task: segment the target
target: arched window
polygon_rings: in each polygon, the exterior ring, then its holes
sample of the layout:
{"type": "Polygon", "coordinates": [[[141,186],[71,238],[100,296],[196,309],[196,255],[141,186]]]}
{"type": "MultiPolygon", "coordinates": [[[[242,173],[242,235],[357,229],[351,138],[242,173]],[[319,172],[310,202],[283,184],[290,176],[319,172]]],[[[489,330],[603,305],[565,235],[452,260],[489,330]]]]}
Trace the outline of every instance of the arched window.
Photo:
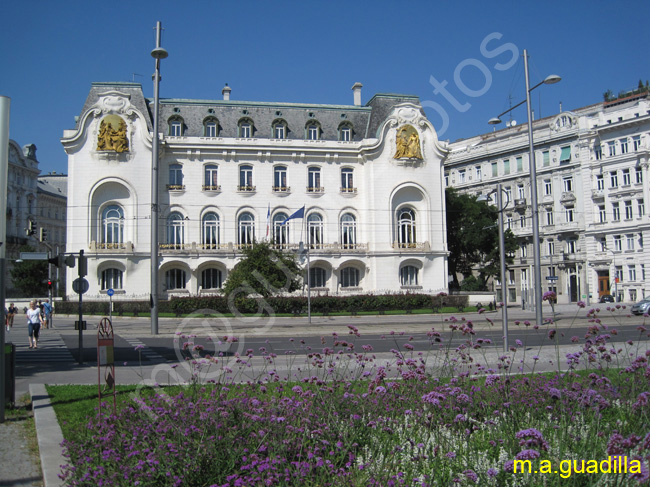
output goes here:
{"type": "Polygon", "coordinates": [[[201,278],[201,285],[202,289],[218,289],[222,287],[222,274],[221,270],[213,268],[209,268],[202,271],[201,278]]]}
{"type": "Polygon", "coordinates": [[[184,132],[184,123],[182,118],[177,116],[169,119],[169,136],[182,136],[184,132]]]}
{"type": "Polygon", "coordinates": [[[116,289],[123,289],[123,272],[119,269],[113,268],[109,268],[102,271],[101,276],[101,290],[116,289]]]}
{"type": "Polygon", "coordinates": [[[209,117],[204,120],[204,137],[218,137],[218,128],[219,124],[217,119],[213,117],[209,117]]]}
{"type": "Polygon", "coordinates": [[[204,215],[202,219],[202,244],[204,249],[215,249],[219,247],[220,241],[220,223],[219,216],[213,212],[209,212],[204,215]]]}
{"type": "Polygon", "coordinates": [[[181,214],[177,212],[173,212],[167,219],[167,248],[178,249],[182,249],[184,244],[184,224],[185,220],[181,214]]]}
{"type": "Polygon", "coordinates": [[[317,213],[313,213],[308,216],[309,244],[311,248],[322,248],[323,244],[323,220],[321,215],[317,213]]]}
{"type": "Polygon", "coordinates": [[[340,284],[342,288],[357,287],[359,286],[359,270],[353,267],[346,267],[340,270],[340,284]]]}
{"type": "Polygon", "coordinates": [[[184,270],[176,268],[167,271],[165,275],[165,284],[167,290],[185,289],[186,283],[186,274],[184,270]]]}
{"type": "Polygon", "coordinates": [[[348,142],[352,140],[353,132],[352,125],[348,122],[344,122],[339,125],[339,141],[343,141],[348,142]]]}
{"type": "Polygon", "coordinates": [[[118,205],[110,205],[105,207],[102,213],[101,244],[101,248],[121,248],[124,241],[124,213],[122,207],[118,205]]]}
{"type": "Polygon", "coordinates": [[[399,210],[397,222],[398,244],[399,248],[415,248],[417,240],[416,239],[416,227],[415,212],[409,208],[399,210]]]}
{"type": "Polygon", "coordinates": [[[400,268],[400,284],[403,286],[418,286],[418,277],[419,269],[414,266],[407,265],[400,268]]]}
{"type": "Polygon", "coordinates": [[[320,123],[314,120],[310,120],[305,127],[305,131],[306,135],[305,138],[309,140],[319,140],[321,137],[321,128],[320,123]]]}
{"type": "Polygon", "coordinates": [[[252,120],[248,118],[244,118],[239,121],[238,127],[239,131],[239,138],[252,138],[254,133],[254,125],[252,120]]]}
{"type": "Polygon", "coordinates": [[[327,273],[326,269],[319,267],[310,267],[309,274],[309,286],[313,288],[321,288],[327,286],[327,273]]]}
{"type": "Polygon", "coordinates": [[[255,237],[255,221],[253,215],[247,212],[240,214],[238,221],[238,244],[241,246],[249,246],[253,244],[255,237]]]}
{"type": "Polygon", "coordinates": [[[272,138],[279,139],[286,139],[288,134],[288,127],[286,121],[281,119],[276,119],[272,124],[272,138]]]}
{"type": "Polygon", "coordinates": [[[273,242],[276,248],[287,248],[289,241],[289,223],[282,224],[288,217],[286,213],[276,213],[273,217],[273,242]]]}
{"type": "Polygon", "coordinates": [[[341,247],[344,249],[352,249],[356,248],[357,239],[356,238],[356,219],[354,215],[350,213],[345,213],[341,218],[341,247]]]}

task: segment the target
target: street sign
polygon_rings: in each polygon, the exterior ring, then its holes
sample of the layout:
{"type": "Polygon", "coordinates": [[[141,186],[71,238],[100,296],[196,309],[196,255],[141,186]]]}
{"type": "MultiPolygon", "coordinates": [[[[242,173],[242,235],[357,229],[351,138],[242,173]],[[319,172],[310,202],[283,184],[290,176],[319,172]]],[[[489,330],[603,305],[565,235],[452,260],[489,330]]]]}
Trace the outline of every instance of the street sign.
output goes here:
{"type": "Polygon", "coordinates": [[[111,297],[114,295],[114,291],[112,288],[107,290],[107,294],[110,298],[111,297]]]}
{"type": "Polygon", "coordinates": [[[46,252],[20,252],[20,259],[23,260],[47,260],[48,258],[48,253],[46,252]]]}
{"type": "Polygon", "coordinates": [[[557,281],[559,279],[558,276],[548,276],[545,278],[549,281],[557,281]]]}
{"type": "Polygon", "coordinates": [[[74,291],[78,294],[83,294],[87,292],[89,288],[89,284],[87,280],[84,278],[78,278],[73,281],[72,286],[74,291]]]}

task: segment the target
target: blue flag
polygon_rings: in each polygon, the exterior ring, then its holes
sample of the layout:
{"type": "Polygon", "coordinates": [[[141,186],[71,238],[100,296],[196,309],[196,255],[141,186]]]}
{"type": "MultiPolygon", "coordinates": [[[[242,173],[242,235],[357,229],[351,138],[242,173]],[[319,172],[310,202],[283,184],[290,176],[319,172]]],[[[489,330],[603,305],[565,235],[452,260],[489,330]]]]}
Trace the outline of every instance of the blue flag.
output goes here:
{"type": "Polygon", "coordinates": [[[282,222],[281,225],[282,225],[286,224],[289,220],[297,218],[304,218],[305,206],[303,206],[303,207],[295,212],[282,222]]]}

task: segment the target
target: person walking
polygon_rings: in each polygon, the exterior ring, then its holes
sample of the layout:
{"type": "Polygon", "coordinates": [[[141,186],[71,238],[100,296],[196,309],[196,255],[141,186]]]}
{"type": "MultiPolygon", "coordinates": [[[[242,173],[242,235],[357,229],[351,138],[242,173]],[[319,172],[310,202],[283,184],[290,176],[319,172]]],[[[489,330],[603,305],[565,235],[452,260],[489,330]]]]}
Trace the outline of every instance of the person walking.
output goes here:
{"type": "Polygon", "coordinates": [[[36,305],[36,301],[30,301],[30,307],[26,313],[28,324],[29,348],[38,349],[37,345],[39,337],[40,329],[43,319],[41,316],[40,309],[38,309],[36,305]]]}
{"type": "Polygon", "coordinates": [[[42,305],[43,327],[46,329],[50,327],[51,320],[51,316],[53,311],[52,305],[49,303],[49,299],[45,299],[45,301],[42,305]]]}
{"type": "Polygon", "coordinates": [[[10,331],[13,325],[14,317],[17,314],[18,310],[14,305],[14,303],[10,303],[10,305],[7,312],[7,320],[6,327],[7,331],[10,331]]]}

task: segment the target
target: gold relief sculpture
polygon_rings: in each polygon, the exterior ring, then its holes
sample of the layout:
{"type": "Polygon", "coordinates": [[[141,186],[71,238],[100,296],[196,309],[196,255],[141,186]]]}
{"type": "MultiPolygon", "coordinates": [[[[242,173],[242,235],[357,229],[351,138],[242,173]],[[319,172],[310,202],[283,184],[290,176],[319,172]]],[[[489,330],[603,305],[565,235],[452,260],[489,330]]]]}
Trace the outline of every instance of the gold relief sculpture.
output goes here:
{"type": "Polygon", "coordinates": [[[108,115],[101,121],[98,135],[97,148],[98,151],[114,151],[120,153],[129,151],[129,143],[127,135],[127,126],[124,120],[120,117],[116,115],[108,115]]]}
{"type": "Polygon", "coordinates": [[[415,128],[407,124],[398,130],[396,140],[396,152],[393,159],[411,158],[423,159],[422,153],[420,147],[420,143],[419,136],[415,128]]]}

